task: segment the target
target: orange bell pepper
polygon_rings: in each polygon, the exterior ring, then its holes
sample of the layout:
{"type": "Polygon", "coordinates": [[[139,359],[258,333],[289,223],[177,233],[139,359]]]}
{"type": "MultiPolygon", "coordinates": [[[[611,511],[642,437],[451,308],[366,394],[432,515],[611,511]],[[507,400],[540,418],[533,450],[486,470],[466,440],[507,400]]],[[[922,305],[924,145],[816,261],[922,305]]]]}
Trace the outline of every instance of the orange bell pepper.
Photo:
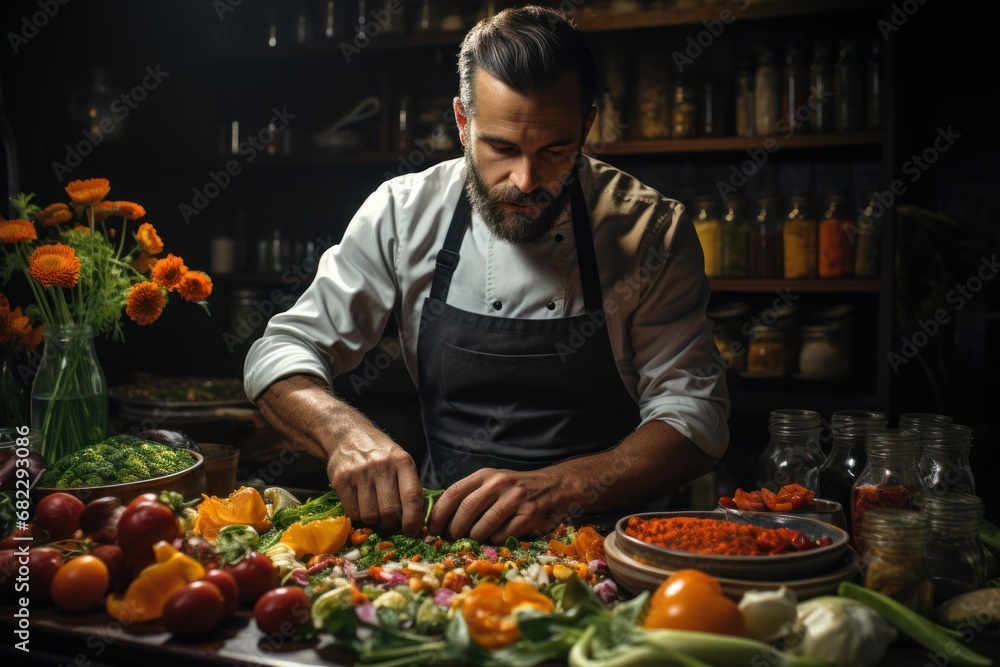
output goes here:
{"type": "Polygon", "coordinates": [[[271,526],[265,503],[259,492],[254,487],[242,486],[225,498],[203,494],[203,502],[197,506],[197,517],[193,531],[195,535],[201,535],[208,541],[214,543],[222,526],[234,524],[247,524],[260,533],[267,531],[271,526]]]}
{"type": "Polygon", "coordinates": [[[153,546],[155,562],[143,569],[131,583],[123,594],[109,594],[106,601],[106,609],[109,615],[123,623],[141,622],[159,618],[162,614],[163,607],[169,597],[188,583],[201,579],[205,576],[205,571],[200,562],[180,552],[167,541],[161,541],[153,546]]]}
{"type": "Polygon", "coordinates": [[[301,559],[308,554],[337,553],[346,543],[351,533],[351,523],[348,516],[338,516],[315,520],[304,523],[297,522],[288,527],[282,534],[280,541],[295,550],[296,558],[301,559]]]}
{"type": "Polygon", "coordinates": [[[472,640],[480,646],[487,649],[496,649],[515,643],[521,637],[514,613],[524,609],[536,609],[550,614],[554,608],[554,602],[527,582],[511,581],[502,588],[497,584],[490,582],[481,583],[467,593],[461,601],[460,607],[472,640]]]}

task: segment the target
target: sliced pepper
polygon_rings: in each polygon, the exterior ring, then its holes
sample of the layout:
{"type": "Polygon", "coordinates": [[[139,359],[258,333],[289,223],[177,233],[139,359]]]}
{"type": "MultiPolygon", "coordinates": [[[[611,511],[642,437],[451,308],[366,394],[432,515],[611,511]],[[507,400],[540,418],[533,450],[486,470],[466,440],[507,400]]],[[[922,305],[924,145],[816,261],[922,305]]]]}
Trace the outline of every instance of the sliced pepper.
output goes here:
{"type": "Polygon", "coordinates": [[[502,588],[493,582],[482,582],[461,598],[460,607],[473,641],[480,646],[487,649],[496,649],[515,643],[521,636],[514,612],[525,609],[534,609],[550,614],[554,608],[553,601],[526,582],[512,581],[502,588]]]}
{"type": "Polygon", "coordinates": [[[139,622],[157,619],[162,615],[163,607],[169,597],[188,583],[201,579],[205,576],[204,567],[196,560],[180,552],[167,541],[161,541],[153,546],[155,562],[143,569],[127,588],[124,594],[109,594],[106,601],[106,608],[109,615],[123,623],[139,622]]]}
{"type": "Polygon", "coordinates": [[[197,507],[198,515],[194,527],[194,533],[202,536],[211,543],[217,539],[219,530],[226,525],[239,524],[249,525],[259,533],[267,531],[271,526],[264,500],[254,487],[242,486],[225,498],[203,495],[203,502],[197,507]]]}
{"type": "Polygon", "coordinates": [[[332,516],[304,523],[297,522],[288,527],[282,534],[280,542],[286,544],[294,550],[297,558],[301,560],[308,554],[337,553],[346,543],[351,533],[351,523],[348,516],[332,516]]]}

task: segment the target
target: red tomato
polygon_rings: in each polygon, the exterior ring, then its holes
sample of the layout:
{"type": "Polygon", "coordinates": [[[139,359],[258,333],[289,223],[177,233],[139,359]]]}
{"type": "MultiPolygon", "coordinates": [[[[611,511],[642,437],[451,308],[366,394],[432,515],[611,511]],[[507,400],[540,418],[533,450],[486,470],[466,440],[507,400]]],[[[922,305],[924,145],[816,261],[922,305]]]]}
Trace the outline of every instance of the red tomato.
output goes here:
{"type": "Polygon", "coordinates": [[[0,540],[0,550],[16,549],[29,541],[25,538],[31,538],[31,542],[38,544],[44,544],[50,541],[50,537],[48,531],[37,525],[33,522],[29,522],[26,528],[19,528],[0,540]]]}
{"type": "Polygon", "coordinates": [[[51,596],[57,607],[62,610],[72,612],[82,612],[99,604],[107,593],[109,582],[109,572],[103,561],[95,556],[87,554],[70,559],[56,572],[51,584],[51,596]]]}
{"type": "Polygon", "coordinates": [[[142,502],[159,502],[159,496],[155,493],[148,492],[139,495],[131,500],[126,506],[126,508],[131,507],[138,504],[142,502]]]}
{"type": "MultiPolygon", "coordinates": [[[[58,571],[63,566],[64,560],[60,551],[51,547],[37,547],[29,550],[29,561],[30,579],[27,583],[30,587],[30,596],[32,603],[47,603],[52,601],[51,586],[54,578],[58,571]]],[[[19,591],[19,596],[24,591],[19,591]]]]}
{"type": "Polygon", "coordinates": [[[154,558],[152,546],[161,540],[172,542],[178,536],[180,529],[179,523],[171,508],[157,500],[146,499],[138,502],[134,500],[128,505],[118,521],[117,530],[117,539],[133,572],[151,563],[154,558]]]}
{"type": "Polygon", "coordinates": [[[251,552],[236,563],[226,564],[223,569],[231,574],[235,580],[239,591],[240,602],[249,606],[255,604],[264,593],[278,586],[278,571],[269,557],[258,552],[251,552]]]}
{"type": "Polygon", "coordinates": [[[79,518],[84,509],[85,505],[82,500],[70,494],[63,492],[56,492],[42,498],[38,501],[33,522],[49,532],[53,540],[59,540],[68,538],[79,529],[79,518]]]}
{"type": "Polygon", "coordinates": [[[231,617],[235,612],[239,603],[239,588],[234,577],[230,572],[217,568],[207,570],[204,580],[216,585],[225,599],[225,617],[231,617]]]}
{"type": "Polygon", "coordinates": [[[283,586],[265,592],[254,605],[253,613],[258,626],[262,632],[269,636],[277,635],[284,638],[290,638],[300,629],[310,624],[311,620],[311,600],[302,588],[298,586],[283,586]]]}
{"type": "Polygon", "coordinates": [[[124,589],[125,585],[130,582],[124,554],[120,546],[116,544],[104,544],[93,548],[90,553],[101,560],[107,568],[109,573],[109,591],[113,592],[117,592],[124,589]]]}
{"type": "Polygon", "coordinates": [[[162,620],[166,628],[176,637],[190,637],[205,634],[219,625],[225,618],[225,598],[216,585],[208,581],[199,580],[187,584],[182,588],[174,592],[165,602],[162,613],[162,620]]]}

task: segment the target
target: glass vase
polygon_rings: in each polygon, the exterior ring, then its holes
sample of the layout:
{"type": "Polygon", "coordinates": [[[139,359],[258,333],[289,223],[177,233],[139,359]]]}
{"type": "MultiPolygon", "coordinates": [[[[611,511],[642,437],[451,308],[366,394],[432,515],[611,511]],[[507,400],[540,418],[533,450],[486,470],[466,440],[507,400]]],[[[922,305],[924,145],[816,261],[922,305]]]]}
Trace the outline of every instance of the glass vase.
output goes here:
{"type": "Polygon", "coordinates": [[[49,324],[45,329],[43,354],[31,390],[31,426],[41,431],[44,437],[43,456],[50,465],[64,456],[106,438],[108,415],[108,389],[106,379],[95,352],[93,330],[87,326],[49,324]]]}

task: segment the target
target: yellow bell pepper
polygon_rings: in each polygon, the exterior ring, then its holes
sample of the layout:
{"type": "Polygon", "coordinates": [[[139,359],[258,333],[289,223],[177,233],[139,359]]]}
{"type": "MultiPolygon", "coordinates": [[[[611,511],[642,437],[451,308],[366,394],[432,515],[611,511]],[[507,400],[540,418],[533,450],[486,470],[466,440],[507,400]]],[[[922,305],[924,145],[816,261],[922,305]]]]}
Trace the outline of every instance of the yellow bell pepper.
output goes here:
{"type": "Polygon", "coordinates": [[[352,529],[349,517],[345,516],[338,516],[314,520],[306,523],[297,522],[288,527],[282,534],[280,541],[295,550],[296,558],[301,559],[307,555],[334,554],[345,545],[352,529]]]}
{"type": "Polygon", "coordinates": [[[480,583],[463,597],[459,606],[466,622],[471,639],[481,647],[492,650],[513,644],[521,638],[515,615],[517,611],[528,609],[549,613],[553,613],[554,605],[552,600],[541,593],[529,583],[520,581],[510,581],[503,587],[489,581],[480,583]]]}
{"type": "Polygon", "coordinates": [[[128,587],[124,594],[111,594],[107,596],[106,607],[108,614],[120,622],[128,623],[152,620],[160,617],[165,603],[170,596],[188,583],[201,579],[205,576],[204,567],[196,560],[180,552],[167,541],[161,541],[153,546],[156,561],[141,571],[128,587]]]}
{"type": "Polygon", "coordinates": [[[225,498],[203,494],[203,502],[197,506],[198,515],[193,530],[194,534],[201,535],[208,541],[214,543],[221,528],[227,525],[238,524],[250,525],[260,534],[270,529],[271,525],[263,498],[254,487],[242,486],[225,498]]]}

